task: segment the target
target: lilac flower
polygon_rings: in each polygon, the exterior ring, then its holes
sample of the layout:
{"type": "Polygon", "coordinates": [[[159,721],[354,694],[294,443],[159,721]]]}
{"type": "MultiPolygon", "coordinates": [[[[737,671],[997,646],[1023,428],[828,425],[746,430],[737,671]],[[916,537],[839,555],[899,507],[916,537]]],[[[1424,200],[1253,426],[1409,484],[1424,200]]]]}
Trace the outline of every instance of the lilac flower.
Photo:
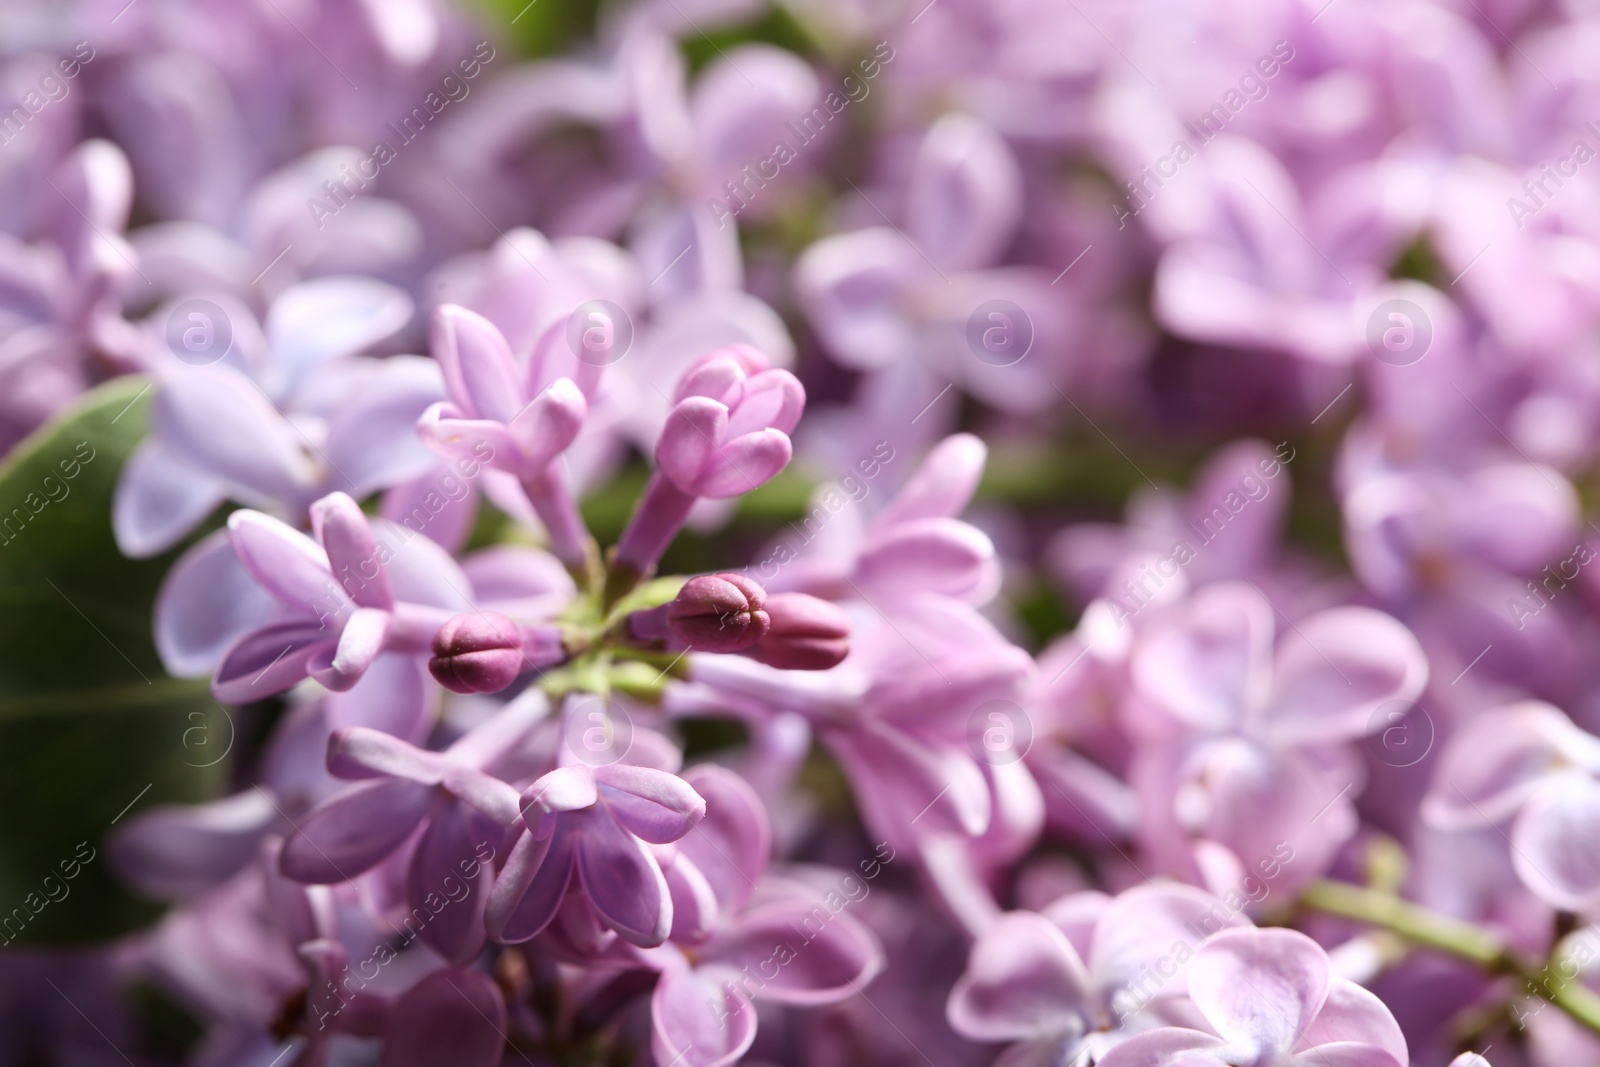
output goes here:
{"type": "MultiPolygon", "coordinates": [[[[360,498],[431,471],[437,462],[414,436],[415,419],[442,394],[437,366],[417,357],[354,361],[346,358],[393,333],[411,317],[411,302],[395,288],[368,279],[328,278],[291,288],[274,302],[263,335],[248,312],[235,303],[212,301],[227,322],[216,321],[213,309],[194,311],[184,330],[195,331],[204,363],[193,366],[168,353],[154,367],[159,387],[153,403],[152,434],[130,457],[119,484],[112,517],[120,548],[131,556],[152,556],[175,544],[226,499],[266,509],[296,524],[303,523],[312,502],[337,489],[360,498]],[[229,347],[218,353],[225,331],[232,335],[229,347]]],[[[158,314],[157,330],[168,325],[158,314]]]]}
{"type": "Polygon", "coordinates": [[[756,489],[785,467],[793,453],[788,434],[798,422],[806,401],[803,388],[790,372],[770,368],[766,357],[748,345],[735,345],[706,356],[679,381],[672,410],[656,448],[657,469],[615,551],[611,567],[618,595],[650,572],[682,525],[697,498],[724,499],[756,489]]]}
{"type": "Polygon", "coordinates": [[[842,909],[855,897],[855,875],[843,875],[849,898],[825,897],[806,885],[766,874],[772,838],[766,815],[750,786],[738,775],[709,764],[691,770],[683,777],[706,801],[706,817],[674,847],[675,855],[665,871],[675,906],[671,939],[650,961],[662,971],[652,995],[652,1048],[660,1063],[677,1056],[693,1067],[719,1067],[736,1062],[755,1039],[757,1016],[752,999],[806,1007],[836,1003],[855,994],[875,977],[882,965],[882,951],[871,931],[842,909]]]}
{"type": "Polygon", "coordinates": [[[547,360],[534,364],[535,379],[525,385],[505,339],[489,321],[465,309],[448,304],[434,313],[433,350],[441,365],[452,401],[432,405],[418,422],[418,432],[433,450],[451,458],[482,461],[517,478],[547,529],[554,554],[570,567],[580,570],[586,565],[588,536],[566,480],[554,463],[578,435],[588,409],[584,394],[570,377],[541,381],[537,376],[547,360]]]}
{"type": "Polygon", "coordinates": [[[873,603],[928,591],[979,605],[994,596],[999,581],[998,564],[991,540],[981,531],[957,518],[970,504],[986,462],[987,448],[980,439],[967,434],[956,434],[937,444],[906,480],[899,492],[864,523],[853,510],[832,516],[815,548],[797,554],[786,541],[764,559],[755,576],[774,592],[799,591],[835,600],[866,599],[873,603]]]}
{"type": "Polygon", "coordinates": [[[527,700],[467,733],[443,752],[425,751],[382,732],[356,727],[335,731],[328,744],[328,768],[335,776],[359,782],[329,798],[302,819],[284,847],[280,863],[284,876],[312,884],[339,884],[370,870],[414,840],[406,867],[404,893],[408,906],[433,917],[420,931],[421,940],[445,958],[462,964],[476,956],[485,943],[484,912],[493,878],[493,865],[508,831],[518,820],[517,791],[495,774],[500,769],[513,776],[522,765],[518,749],[546,708],[542,700],[527,700]]]}
{"type": "Polygon", "coordinates": [[[44,223],[45,240],[30,245],[9,234],[0,234],[0,259],[4,276],[0,289],[0,444],[8,449],[101,377],[134,369],[139,363],[141,345],[138,332],[123,319],[122,300],[138,270],[138,260],[122,234],[131,209],[133,190],[127,159],[119,147],[104,140],[89,140],[37,175],[42,204],[35,219],[44,223]]]}
{"type": "Polygon", "coordinates": [[[534,937],[550,924],[574,880],[601,921],[627,941],[645,947],[662,944],[673,927],[674,903],[658,862],[648,844],[663,845],[683,837],[705,815],[705,800],[680,777],[654,768],[624,764],[595,767],[575,763],[547,773],[524,792],[520,801],[527,830],[519,835],[493,891],[487,918],[489,932],[498,942],[517,943],[534,937]]]}
{"type": "Polygon", "coordinates": [[[1317,944],[1297,931],[1244,929],[1222,932],[1201,946],[1187,966],[1188,994],[1205,1029],[1164,1026],[1128,1039],[1099,1061],[1107,1067],[1150,1067],[1177,1062],[1203,1067],[1241,1062],[1307,1065],[1345,1062],[1373,1067],[1407,1067],[1409,1057],[1404,1038],[1388,1009],[1374,995],[1352,982],[1332,974],[1327,956],[1317,944]]]}
{"type": "Polygon", "coordinates": [[[310,676],[334,691],[350,690],[384,652],[415,656],[428,653],[434,633],[452,614],[467,607],[465,575],[423,538],[401,550],[437,553],[432,581],[421,602],[397,598],[386,563],[395,550],[381,544],[358,505],[343,493],[333,493],[311,507],[316,541],[269,516],[246,510],[235,512],[229,519],[229,538],[241,562],[281,605],[277,618],[238,639],[223,656],[212,684],[217,699],[238,704],[280,692],[310,676]]]}
{"type": "Polygon", "coordinates": [[[1437,770],[1434,785],[1422,808],[1423,817],[1438,829],[1459,830],[1510,823],[1511,862],[1525,886],[1554,907],[1581,912],[1600,900],[1600,872],[1592,843],[1600,813],[1600,739],[1578,728],[1558,708],[1539,702],[1529,701],[1480,712],[1453,737],[1437,770]]]}
{"type": "Polygon", "coordinates": [[[692,656],[689,687],[667,691],[667,709],[683,714],[705,707],[730,707],[760,718],[782,709],[803,715],[844,767],[872,832],[898,846],[909,846],[929,832],[950,831],[971,836],[985,833],[996,810],[991,775],[1024,790],[1032,784],[1019,764],[998,768],[978,760],[968,743],[969,720],[975,710],[989,701],[1016,701],[1031,677],[1033,662],[969,608],[946,598],[927,595],[899,604],[892,620],[858,611],[848,658],[831,670],[805,674],[779,670],[731,656],[692,656]]]}
{"type": "MultiPolygon", "coordinates": [[[[1376,210],[1377,194],[1363,190],[1356,174],[1308,207],[1292,176],[1270,152],[1243,138],[1224,136],[1206,146],[1205,177],[1212,185],[1202,222],[1179,234],[1164,253],[1155,280],[1154,309],[1168,327],[1198,341],[1278,351],[1321,363],[1350,363],[1360,354],[1360,337],[1349,326],[1355,299],[1378,282],[1377,265],[1396,253],[1404,234],[1376,210]]],[[[1153,206],[1163,210],[1168,202],[1157,199],[1153,206]]]]}
{"type": "Polygon", "coordinates": [[[1324,869],[1357,821],[1346,795],[1356,776],[1340,746],[1377,729],[1374,713],[1387,703],[1404,708],[1421,693],[1429,668],[1416,639],[1393,618],[1367,608],[1334,608],[1293,623],[1276,643],[1273,609],[1258,591],[1234,582],[1207,587],[1141,631],[1129,667],[1134,690],[1158,716],[1141,730],[1149,739],[1129,773],[1143,800],[1141,840],[1167,869],[1193,880],[1204,863],[1222,862],[1227,872],[1212,868],[1213,885],[1231,885],[1254,864],[1273,855],[1278,842],[1292,842],[1301,861],[1288,874],[1297,885],[1324,869]]]}
{"type": "Polygon", "coordinates": [[[1050,273],[1032,266],[1000,265],[1002,254],[1014,237],[1023,211],[1023,180],[1017,159],[1005,141],[982,120],[957,112],[944,115],[927,131],[909,168],[901,227],[880,225],[826,238],[809,247],[796,263],[794,285],[809,319],[836,360],[853,369],[878,370],[915,358],[993,404],[1010,410],[1031,411],[1059,401],[1057,391],[1045,387],[1069,332],[1059,292],[1050,287],[1050,273]],[[1014,311],[984,322],[1004,331],[1027,331],[1028,345],[1013,353],[1019,342],[1006,337],[994,363],[975,357],[968,341],[969,317],[986,302],[1000,298],[1021,309],[1026,322],[1015,321],[1014,311]]]}
{"type": "Polygon", "coordinates": [[[955,1031],[973,1040],[1020,1042],[1009,1055],[1016,1062],[1069,1063],[1085,1053],[1097,1061],[1129,1035],[1182,1017],[1172,1006],[1187,993],[1184,968],[1206,936],[1250,923],[1208,894],[1188,887],[1156,884],[1132,889],[1111,899],[1097,892],[1064,896],[1044,912],[1011,912],[997,918],[974,943],[967,971],[950,992],[947,1015],[955,1031]]]}

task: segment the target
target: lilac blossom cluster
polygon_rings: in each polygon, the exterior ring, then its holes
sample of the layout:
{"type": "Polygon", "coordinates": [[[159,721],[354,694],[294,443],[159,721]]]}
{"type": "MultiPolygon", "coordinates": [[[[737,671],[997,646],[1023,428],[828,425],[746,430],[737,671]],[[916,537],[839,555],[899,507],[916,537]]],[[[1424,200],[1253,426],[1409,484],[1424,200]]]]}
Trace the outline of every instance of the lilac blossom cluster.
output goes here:
{"type": "Polygon", "coordinates": [[[144,432],[125,457],[80,450],[0,513],[0,553],[28,548],[35,516],[84,504],[79,474],[121,464],[104,519],[123,562],[167,560],[149,623],[166,679],[202,685],[247,737],[210,802],[131,804],[88,849],[163,916],[111,945],[55,951],[24,946],[32,915],[82,904],[53,873],[1,920],[0,990],[42,1010],[0,1008],[0,1065],[48,1059],[225,1067],[834,1064],[1038,1067],[1574,1067],[1600,1058],[1600,672],[1583,650],[1600,636],[1593,497],[1600,439],[1600,188],[1593,170],[1600,15],[1561,0],[1259,0],[1247,5],[1051,0],[651,0],[601,5],[576,38],[520,58],[520,2],[498,19],[436,0],[20,0],[1,15],[0,245],[0,447],[20,455],[102,381],[137,375],[144,432]],[[146,1047],[127,987],[181,1010],[199,1034],[176,1054],[146,1047]]]}

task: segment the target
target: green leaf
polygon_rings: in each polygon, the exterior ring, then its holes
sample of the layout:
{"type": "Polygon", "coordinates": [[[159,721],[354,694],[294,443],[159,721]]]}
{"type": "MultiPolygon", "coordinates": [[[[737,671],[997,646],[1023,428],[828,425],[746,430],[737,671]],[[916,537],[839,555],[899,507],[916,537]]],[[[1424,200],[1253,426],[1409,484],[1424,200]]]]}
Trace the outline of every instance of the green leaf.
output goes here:
{"type": "Polygon", "coordinates": [[[0,943],[87,942],[120,934],[152,920],[160,908],[123,890],[108,867],[104,839],[111,827],[154,803],[205,800],[221,778],[232,743],[232,719],[210,697],[204,682],[172,679],[163,672],[151,635],[152,606],[159,584],[178,551],[148,561],[123,558],[110,531],[111,500],[121,467],[147,427],[148,382],[126,377],[93,390],[73,409],[17,446],[0,469],[0,943]]]}

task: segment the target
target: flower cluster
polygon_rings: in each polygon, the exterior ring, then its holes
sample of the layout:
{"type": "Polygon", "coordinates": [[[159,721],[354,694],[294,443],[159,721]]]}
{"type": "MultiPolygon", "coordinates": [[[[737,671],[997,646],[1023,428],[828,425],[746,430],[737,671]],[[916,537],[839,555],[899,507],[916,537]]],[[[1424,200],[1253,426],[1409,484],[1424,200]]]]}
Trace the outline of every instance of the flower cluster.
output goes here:
{"type": "Polygon", "coordinates": [[[16,0],[0,19],[0,474],[0,583],[22,604],[58,594],[143,681],[141,696],[23,669],[41,647],[89,658],[87,629],[0,646],[0,731],[29,784],[72,777],[47,761],[94,736],[69,724],[184,699],[215,706],[234,731],[201,803],[175,803],[133,750],[124,759],[150,794],[51,847],[106,855],[64,897],[20,869],[17,909],[1,916],[0,1063],[85,1059],[80,1021],[122,1060],[210,1067],[833,1064],[1410,1067],[1560,1067],[1600,1061],[1600,674],[1585,651],[1600,635],[1594,479],[1600,467],[1600,85],[1589,61],[1600,15],[1556,0],[1263,0],[1247,6],[1081,0],[650,0],[570,6],[436,0],[16,0]],[[109,944],[74,950],[31,947],[114,878],[164,912],[109,944]],[[193,1031],[167,1049],[148,1005],[193,1031]],[[66,453],[39,457],[40,442],[82,424],[66,453]],[[127,404],[97,421],[103,382],[127,404]]]}

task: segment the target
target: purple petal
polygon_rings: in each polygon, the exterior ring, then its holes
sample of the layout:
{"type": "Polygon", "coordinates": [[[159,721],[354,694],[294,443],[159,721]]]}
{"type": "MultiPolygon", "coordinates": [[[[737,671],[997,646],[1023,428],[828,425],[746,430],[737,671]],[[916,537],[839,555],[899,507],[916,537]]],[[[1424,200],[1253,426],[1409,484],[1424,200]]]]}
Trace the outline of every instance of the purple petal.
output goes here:
{"type": "Polygon", "coordinates": [[[1022,177],[1016,159],[999,134],[980,120],[958,113],[948,113],[935,122],[924,139],[912,168],[906,207],[907,228],[928,257],[947,268],[968,269],[992,264],[1013,238],[1022,210],[1022,177]]]}
{"type": "Polygon", "coordinates": [[[713,468],[697,484],[697,494],[714,499],[723,499],[749,492],[763,485],[786,467],[793,453],[790,439],[780,430],[769,428],[744,435],[725,442],[717,450],[713,468]]]}
{"type": "Polygon", "coordinates": [[[1329,993],[1330,969],[1326,954],[1313,940],[1296,931],[1285,929],[1243,929],[1221,932],[1206,942],[1188,965],[1189,995],[1210,1024],[1226,1040],[1263,1053],[1291,1051],[1299,1037],[1315,1019],[1329,993]]]}
{"type": "Polygon", "coordinates": [[[695,159],[712,176],[735,175],[746,162],[769,155],[776,141],[785,136],[784,123],[808,114],[818,101],[820,91],[816,73],[793,53],[764,44],[745,44],[711,62],[696,80],[689,104],[697,147],[695,159]]]}
{"type": "Polygon", "coordinates": [[[1272,611],[1260,595],[1241,583],[1210,586],[1194,597],[1175,617],[1151,628],[1136,651],[1132,666],[1133,676],[1140,690],[1185,723],[1209,729],[1226,729],[1238,726],[1246,708],[1265,700],[1273,632],[1272,611]]]}
{"type": "Polygon", "coordinates": [[[435,361],[414,356],[394,356],[381,360],[362,360],[364,371],[359,389],[334,411],[322,449],[337,476],[348,480],[350,493],[357,498],[427,474],[437,464],[432,452],[417,436],[416,423],[431,406],[443,398],[444,388],[439,368],[435,361]]]}
{"type": "Polygon", "coordinates": [[[673,904],[673,925],[669,935],[671,940],[680,944],[696,944],[703,941],[721,924],[723,917],[716,895],[706,877],[694,862],[679,850],[669,863],[667,858],[658,854],[658,863],[662,868],[673,904]]]}
{"type": "MultiPolygon", "coordinates": [[[[493,869],[478,860],[479,849],[490,841],[482,822],[461,804],[437,794],[430,818],[411,860],[407,877],[407,901],[422,941],[452,964],[466,965],[482,950],[486,939],[483,918],[493,869]]],[[[501,834],[491,823],[493,841],[498,842],[501,834]]]]}
{"type": "Polygon", "coordinates": [[[187,897],[214,886],[234,875],[256,856],[262,837],[282,819],[270,796],[259,789],[251,789],[225,798],[200,805],[163,805],[134,815],[110,840],[111,859],[119,874],[145,895],[166,899],[187,897]]]}
{"type": "Polygon", "coordinates": [[[1093,1006],[1088,977],[1081,959],[1061,931],[1046,918],[1030,911],[1004,914],[980,935],[970,954],[967,969],[950,994],[947,1013],[951,1026],[962,1035],[977,1041],[1008,1041],[1032,1039],[1063,1031],[1082,1031],[1093,1006]]]}
{"type": "Polygon", "coordinates": [[[975,435],[962,433],[950,436],[931,449],[889,504],[873,520],[874,527],[880,528],[912,520],[930,518],[952,518],[961,514],[969,504],[981,478],[987,457],[987,446],[975,435]]]}
{"type": "Polygon", "coordinates": [[[239,560],[226,530],[212,532],[186,552],[170,569],[157,596],[154,614],[154,637],[167,671],[179,677],[197,677],[213,674],[226,650],[245,634],[262,626],[280,610],[277,602],[253,577],[239,560]]]}
{"type": "Polygon", "coordinates": [[[705,814],[706,802],[686,781],[676,775],[646,767],[619,763],[597,768],[592,772],[600,797],[616,819],[633,834],[652,843],[663,844],[682,838],[705,814]]]}
{"type": "Polygon", "coordinates": [[[681,965],[663,972],[652,995],[652,1052],[657,1064],[681,1064],[685,1067],[732,1067],[753,1044],[756,1032],[756,1011],[748,998],[731,983],[721,983],[681,965]]]}
{"type": "Polygon", "coordinates": [[[627,831],[606,812],[590,809],[561,815],[562,821],[573,820],[578,824],[573,833],[579,837],[576,871],[585,891],[598,914],[613,929],[630,943],[647,948],[662,944],[672,927],[673,913],[670,895],[663,874],[647,846],[627,831]]]}
{"type": "Polygon", "coordinates": [[[151,420],[155,435],[182,460],[207,471],[229,484],[231,493],[248,503],[262,505],[298,499],[316,481],[316,472],[299,435],[251,380],[224,365],[186,367],[162,378],[152,409],[151,420]]]}
{"type": "Polygon", "coordinates": [[[429,406],[418,418],[416,432],[420,440],[436,454],[464,463],[495,463],[511,468],[519,451],[515,437],[506,424],[496,421],[470,417],[461,409],[448,401],[429,406]]]}
{"type": "Polygon", "coordinates": [[[212,680],[211,689],[216,699],[224,703],[245,704],[282,692],[308,677],[312,661],[329,653],[335,647],[329,631],[313,622],[296,620],[265,626],[242,637],[225,652],[212,680]]]}
{"type": "Polygon", "coordinates": [[[502,994],[492,978],[478,971],[442,970],[429,974],[399,998],[389,1012],[383,1036],[382,1067],[434,1067],[447,1063],[455,1067],[496,1067],[501,1061],[506,1040],[506,1008],[502,994]]]}
{"type": "Polygon", "coordinates": [[[831,354],[847,368],[873,371],[899,363],[914,354],[918,337],[898,304],[899,294],[927,270],[926,264],[901,234],[886,226],[826,238],[813,244],[800,256],[795,269],[795,286],[807,316],[831,354]]]}
{"type": "Polygon", "coordinates": [[[680,855],[689,857],[711,885],[723,910],[733,914],[748,900],[768,863],[772,850],[771,828],[764,808],[754,789],[740,776],[724,768],[708,764],[692,768],[682,777],[705,801],[705,816],[678,844],[680,855]]]}
{"type": "Polygon", "coordinates": [[[520,816],[520,798],[514,787],[499,779],[469,767],[449,767],[444,776],[445,788],[484,816],[507,828],[515,824],[520,816]]]}
{"type": "Polygon", "coordinates": [[[1448,747],[1436,773],[1434,786],[1421,811],[1428,824],[1444,829],[1464,829],[1502,822],[1517,813],[1550,773],[1569,760],[1591,769],[1600,764],[1600,743],[1577,728],[1562,711],[1541,701],[1524,701],[1512,705],[1485,709],[1462,726],[1448,747]]]}
{"type": "Polygon", "coordinates": [[[432,349],[443,370],[446,386],[452,398],[468,416],[508,425],[525,404],[515,361],[504,337],[494,325],[480,315],[456,305],[444,305],[435,312],[432,331],[432,349]]]}
{"type": "Polygon", "coordinates": [[[1371,992],[1344,978],[1334,977],[1330,983],[1327,997],[1316,1019],[1301,1037],[1300,1050],[1318,1049],[1305,1058],[1315,1063],[1323,1047],[1337,1043],[1355,1043],[1386,1053],[1397,1064],[1407,1064],[1409,1055],[1405,1037],[1387,1005],[1371,992]]]}
{"type": "Polygon", "coordinates": [[[379,544],[386,547],[385,568],[396,600],[445,610],[452,614],[472,610],[471,585],[451,554],[426,535],[382,519],[374,519],[371,525],[379,544]]]}
{"type": "Polygon", "coordinates": [[[1117,1045],[1098,1061],[1097,1067],[1225,1067],[1225,1063],[1218,1054],[1227,1046],[1212,1035],[1180,1027],[1163,1027],[1136,1035],[1117,1045]]]}
{"type": "Polygon", "coordinates": [[[335,581],[325,551],[310,538],[277,519],[256,511],[240,510],[230,514],[228,522],[229,537],[240,560],[260,584],[285,605],[310,616],[339,615],[349,606],[349,598],[341,584],[335,581]]]}
{"type": "Polygon", "coordinates": [[[834,892],[820,899],[807,894],[758,907],[740,917],[703,947],[701,957],[708,968],[713,963],[745,978],[744,991],[766,1000],[803,1006],[836,1003],[856,994],[879,973],[884,964],[883,948],[865,926],[842,910],[850,902],[834,892]],[[755,976],[755,985],[749,984],[749,976],[755,976]]]}
{"type": "Polygon", "coordinates": [[[901,522],[870,539],[868,546],[857,559],[857,580],[888,592],[931,592],[959,598],[982,585],[995,557],[994,545],[985,533],[962,521],[945,518],[931,518],[901,522]]]}
{"type": "Polygon", "coordinates": [[[357,726],[334,730],[328,741],[327,763],[330,773],[342,779],[355,780],[377,777],[401,778],[425,785],[434,785],[443,780],[447,764],[439,754],[421,749],[399,738],[377,730],[357,726]]]}
{"type": "Polygon", "coordinates": [[[718,401],[702,396],[690,396],[675,404],[667,419],[656,448],[657,467],[683,492],[694,494],[704,471],[716,460],[717,451],[727,424],[728,409],[718,401]]]}
{"type": "Polygon", "coordinates": [[[414,743],[424,740],[438,711],[439,695],[427,674],[426,667],[415,657],[397,653],[386,653],[377,657],[355,686],[342,692],[329,694],[323,699],[329,728],[364,727],[380,731],[414,743]]]}
{"type": "Polygon", "coordinates": [[[395,604],[385,571],[381,568],[377,545],[370,523],[358,504],[347,493],[335,492],[316,501],[310,509],[313,531],[324,548],[331,570],[349,575],[353,571],[362,576],[358,583],[344,582],[346,592],[358,606],[391,610],[395,604]],[[376,571],[370,578],[367,574],[368,568],[376,571]]]}
{"type": "Polygon", "coordinates": [[[521,546],[496,546],[472,554],[462,561],[462,568],[482,605],[521,622],[542,622],[555,617],[570,603],[576,591],[572,578],[560,562],[546,552],[521,546]]]}
{"type": "Polygon", "coordinates": [[[151,437],[140,443],[123,468],[113,502],[113,529],[121,552],[135,559],[157,555],[176,544],[225,499],[225,492],[204,470],[187,463],[162,445],[158,438],[151,437]]]}
{"type": "Polygon", "coordinates": [[[509,427],[525,463],[525,468],[531,473],[542,469],[572,444],[581,429],[588,410],[587,402],[579,389],[570,379],[562,378],[553,383],[533,399],[509,421],[509,427]]]}
{"type": "MultiPolygon", "coordinates": [[[[1225,928],[1250,926],[1248,918],[1210,894],[1192,886],[1152,884],[1128,890],[1108,902],[1095,924],[1088,958],[1092,961],[1095,986],[1110,991],[1135,988],[1135,983],[1171,956],[1174,944],[1191,942],[1198,932],[1213,933],[1225,928]]],[[[1181,973],[1163,992],[1178,995],[1185,989],[1181,973]]]]}
{"type": "Polygon", "coordinates": [[[451,553],[462,551],[469,537],[478,513],[478,494],[475,487],[447,467],[439,466],[396,486],[383,495],[378,515],[395,526],[423,533],[451,553]]]}
{"type": "Polygon", "coordinates": [[[519,837],[494,885],[489,898],[485,920],[488,933],[497,942],[511,944],[529,940],[545,929],[553,919],[567,893],[575,865],[574,835],[559,825],[554,833],[542,839],[525,833],[519,837]]]}
{"type": "Polygon", "coordinates": [[[301,819],[296,833],[286,841],[279,866],[286,877],[313,884],[332,884],[346,881],[382,862],[409,837],[428,810],[432,788],[399,778],[359,783],[334,796],[301,819]]]}
{"type": "Polygon", "coordinates": [[[549,772],[538,779],[522,794],[521,805],[524,811],[534,807],[545,812],[564,812],[580,810],[594,806],[599,797],[593,769],[585,765],[570,765],[549,772]]]}
{"type": "Polygon", "coordinates": [[[329,689],[337,692],[349,690],[358,682],[383,649],[393,617],[388,611],[372,608],[359,608],[348,617],[331,652],[321,652],[308,661],[308,669],[314,678],[329,689]]]}
{"type": "Polygon", "coordinates": [[[1372,731],[1372,714],[1385,702],[1415,700],[1428,678],[1428,663],[1421,647],[1406,627],[1384,613],[1361,607],[1345,607],[1322,612],[1297,624],[1279,643],[1274,670],[1274,696],[1261,718],[1270,736],[1281,743],[1298,744],[1349,740],[1372,731]]]}
{"type": "Polygon", "coordinates": [[[1512,861],[1523,883],[1542,899],[1564,910],[1583,911],[1600,899],[1600,851],[1595,844],[1600,838],[1600,784],[1584,772],[1568,772],[1551,776],[1532,797],[1517,818],[1512,831],[1512,861]]]}
{"type": "Polygon", "coordinates": [[[330,276],[299,284],[283,292],[273,303],[265,323],[267,337],[274,356],[276,388],[291,388],[308,369],[330,359],[354,354],[398,331],[412,316],[412,302],[401,290],[372,278],[352,276],[330,276]]]}

